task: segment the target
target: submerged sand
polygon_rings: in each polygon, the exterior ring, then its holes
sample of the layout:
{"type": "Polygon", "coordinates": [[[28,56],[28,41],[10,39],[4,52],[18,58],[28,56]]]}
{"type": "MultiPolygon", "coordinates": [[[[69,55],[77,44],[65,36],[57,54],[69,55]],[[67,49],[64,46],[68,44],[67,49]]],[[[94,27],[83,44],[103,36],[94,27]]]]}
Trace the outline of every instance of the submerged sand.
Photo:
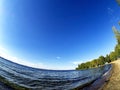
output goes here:
{"type": "Polygon", "coordinates": [[[120,59],[118,60],[117,60],[113,62],[112,61],[113,67],[113,71],[112,75],[110,79],[107,83],[102,90],[120,90],[120,59]]]}

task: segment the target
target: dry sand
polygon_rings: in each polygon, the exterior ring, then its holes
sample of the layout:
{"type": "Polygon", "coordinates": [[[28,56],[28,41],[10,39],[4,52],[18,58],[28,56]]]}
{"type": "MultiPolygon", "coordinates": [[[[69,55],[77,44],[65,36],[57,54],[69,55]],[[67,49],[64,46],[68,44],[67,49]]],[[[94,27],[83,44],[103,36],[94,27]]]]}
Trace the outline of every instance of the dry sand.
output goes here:
{"type": "Polygon", "coordinates": [[[107,84],[106,84],[102,90],[120,90],[120,60],[115,60],[117,61],[112,62],[113,66],[113,72],[111,77],[107,84]]]}

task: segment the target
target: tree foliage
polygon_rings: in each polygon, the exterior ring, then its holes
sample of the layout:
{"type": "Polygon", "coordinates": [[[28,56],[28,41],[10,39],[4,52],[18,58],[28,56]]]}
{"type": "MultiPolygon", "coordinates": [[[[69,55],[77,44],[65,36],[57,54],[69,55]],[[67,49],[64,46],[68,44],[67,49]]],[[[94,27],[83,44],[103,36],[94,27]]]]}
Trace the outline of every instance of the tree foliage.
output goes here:
{"type": "Polygon", "coordinates": [[[118,4],[119,6],[120,4],[120,0],[116,0],[116,1],[118,4]]]}
{"type": "Polygon", "coordinates": [[[77,68],[76,69],[76,70],[85,69],[96,67],[103,65],[107,63],[109,63],[115,60],[117,60],[117,58],[120,58],[120,31],[115,28],[117,27],[113,26],[112,29],[115,35],[117,41],[117,45],[115,46],[114,51],[110,52],[110,54],[108,54],[104,57],[105,56],[100,56],[99,58],[92,60],[88,62],[79,64],[77,68]]]}
{"type": "MultiPolygon", "coordinates": [[[[114,25],[112,28],[112,29],[115,35],[117,41],[117,45],[115,46],[114,51],[110,52],[110,54],[108,54],[104,57],[105,56],[100,56],[99,58],[92,60],[88,62],[79,64],[77,68],[76,67],[77,70],[82,69],[86,69],[101,66],[99,65],[104,65],[104,64],[112,62],[113,61],[118,59],[116,58],[120,58],[120,33],[119,29],[118,31],[114,25]]],[[[116,1],[120,7],[120,0],[116,0],[116,1]]],[[[120,26],[120,21],[118,23],[120,26]]]]}

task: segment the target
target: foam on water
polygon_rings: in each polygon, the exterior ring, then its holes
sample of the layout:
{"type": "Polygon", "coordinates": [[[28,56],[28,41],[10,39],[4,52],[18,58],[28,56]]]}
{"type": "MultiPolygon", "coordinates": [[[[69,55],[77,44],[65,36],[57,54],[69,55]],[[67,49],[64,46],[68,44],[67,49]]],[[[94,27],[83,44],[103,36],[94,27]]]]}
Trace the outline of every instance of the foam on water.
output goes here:
{"type": "Polygon", "coordinates": [[[82,86],[87,83],[91,82],[95,80],[101,76],[107,71],[108,71],[111,66],[110,64],[97,68],[95,68],[87,70],[50,70],[38,69],[25,66],[17,64],[2,58],[0,58],[0,76],[3,77],[9,81],[18,85],[21,86],[32,89],[33,90],[51,90],[55,89],[60,90],[66,90],[73,89],[79,86],[82,86]]]}

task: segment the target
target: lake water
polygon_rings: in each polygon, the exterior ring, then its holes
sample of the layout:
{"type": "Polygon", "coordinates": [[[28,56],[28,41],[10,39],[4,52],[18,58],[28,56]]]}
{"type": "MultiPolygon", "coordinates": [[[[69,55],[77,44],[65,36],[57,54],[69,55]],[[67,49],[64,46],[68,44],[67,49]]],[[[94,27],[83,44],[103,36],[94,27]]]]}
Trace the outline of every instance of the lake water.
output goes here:
{"type": "Polygon", "coordinates": [[[85,70],[50,70],[38,69],[25,66],[17,64],[2,58],[0,58],[0,76],[3,77],[10,82],[14,83],[14,84],[28,88],[31,90],[68,90],[73,89],[79,86],[82,86],[87,83],[93,81],[97,79],[101,76],[107,71],[108,71],[111,66],[110,64],[97,68],[85,70]]]}

